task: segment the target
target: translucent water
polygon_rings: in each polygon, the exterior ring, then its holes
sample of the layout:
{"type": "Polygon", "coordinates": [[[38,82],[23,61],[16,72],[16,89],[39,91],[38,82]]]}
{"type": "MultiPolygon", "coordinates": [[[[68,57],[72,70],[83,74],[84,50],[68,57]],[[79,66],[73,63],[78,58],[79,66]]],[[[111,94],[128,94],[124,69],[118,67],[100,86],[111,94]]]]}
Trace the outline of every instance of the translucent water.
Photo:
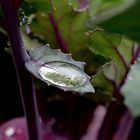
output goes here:
{"type": "Polygon", "coordinates": [[[78,67],[70,63],[61,62],[53,61],[55,62],[51,62],[47,63],[44,65],[40,67],[39,72],[40,76],[45,80],[54,85],[60,86],[63,87],[70,87],[68,88],[83,86],[81,85],[85,84],[86,80],[86,76],[82,70],[78,67]]]}

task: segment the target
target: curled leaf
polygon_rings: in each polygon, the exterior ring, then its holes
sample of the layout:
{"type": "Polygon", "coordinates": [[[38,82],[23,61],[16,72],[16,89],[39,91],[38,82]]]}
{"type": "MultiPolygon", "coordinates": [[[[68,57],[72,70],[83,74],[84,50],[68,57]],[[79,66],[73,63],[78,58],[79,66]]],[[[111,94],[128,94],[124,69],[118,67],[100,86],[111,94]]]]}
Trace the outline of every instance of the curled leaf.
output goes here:
{"type": "MultiPolygon", "coordinates": [[[[112,74],[115,75],[112,73],[111,62],[109,62],[100,67],[97,73],[92,77],[91,82],[92,83],[94,87],[96,92],[95,92],[94,96],[90,96],[90,98],[95,100],[97,102],[104,103],[108,102],[112,100],[113,94],[114,89],[112,81],[111,81],[113,77],[111,76],[112,74]]],[[[113,71],[114,73],[114,70],[113,71]]]]}
{"type": "Polygon", "coordinates": [[[94,90],[89,80],[90,80],[89,76],[84,72],[84,67],[85,63],[84,62],[74,61],[71,56],[70,54],[65,54],[63,53],[59,50],[54,50],[50,48],[48,44],[46,45],[41,47],[37,49],[34,49],[30,51],[29,50],[30,60],[25,63],[26,68],[35,76],[45,82],[49,85],[52,85],[59,88],[64,90],[65,91],[73,91],[82,93],[89,92],[94,92],[94,90]]]}

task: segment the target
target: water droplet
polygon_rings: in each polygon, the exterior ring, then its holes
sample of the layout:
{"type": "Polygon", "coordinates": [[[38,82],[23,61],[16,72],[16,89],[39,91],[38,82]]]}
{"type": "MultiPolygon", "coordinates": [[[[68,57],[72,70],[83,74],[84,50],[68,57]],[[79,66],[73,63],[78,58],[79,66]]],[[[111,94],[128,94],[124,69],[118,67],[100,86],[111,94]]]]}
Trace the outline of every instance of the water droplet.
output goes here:
{"type": "Polygon", "coordinates": [[[86,80],[86,76],[82,70],[78,67],[72,64],[63,62],[59,62],[55,61],[57,62],[51,62],[47,63],[44,65],[40,67],[39,72],[39,73],[43,79],[49,82],[54,85],[64,87],[69,87],[69,88],[81,86],[84,84],[85,84],[86,80]]]}
{"type": "Polygon", "coordinates": [[[133,80],[132,76],[128,76],[128,80],[132,81],[133,80]]]}
{"type": "Polygon", "coordinates": [[[20,20],[20,25],[24,25],[29,24],[28,18],[25,14],[23,10],[24,9],[19,9],[18,14],[19,22],[20,20]]]}
{"type": "Polygon", "coordinates": [[[27,16],[24,16],[22,20],[22,23],[25,24],[29,21],[28,20],[27,16]]]}
{"type": "Polygon", "coordinates": [[[5,131],[5,133],[4,131],[5,136],[9,137],[15,134],[16,131],[14,127],[8,127],[5,131]]]}
{"type": "Polygon", "coordinates": [[[20,21],[20,25],[24,25],[29,24],[28,22],[28,18],[29,17],[25,16],[21,18],[20,21]]]}
{"type": "Polygon", "coordinates": [[[11,46],[11,45],[10,41],[7,41],[7,46],[11,46]]]}

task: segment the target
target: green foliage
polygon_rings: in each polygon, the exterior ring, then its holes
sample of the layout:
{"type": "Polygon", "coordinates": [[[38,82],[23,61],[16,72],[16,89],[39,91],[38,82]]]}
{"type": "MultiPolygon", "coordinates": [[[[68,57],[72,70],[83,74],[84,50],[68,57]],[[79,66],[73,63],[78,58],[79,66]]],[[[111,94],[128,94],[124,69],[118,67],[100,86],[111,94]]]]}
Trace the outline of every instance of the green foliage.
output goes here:
{"type": "Polygon", "coordinates": [[[99,21],[95,19],[95,24],[93,20],[90,20],[88,24],[89,24],[90,27],[96,25],[97,25],[108,31],[121,34],[125,35],[137,41],[140,41],[140,21],[138,17],[140,17],[140,11],[139,9],[140,5],[140,1],[138,0],[137,1],[137,3],[135,3],[135,1],[136,0],[132,1],[128,1],[128,4],[129,2],[131,7],[132,5],[132,7],[128,9],[124,12],[122,12],[116,16],[114,16],[108,19],[108,20],[106,19],[103,21],[99,19],[99,21]],[[134,1],[134,4],[131,3],[133,3],[134,1]]]}
{"type": "Polygon", "coordinates": [[[127,70],[128,65],[130,62],[131,57],[132,59],[133,42],[126,38],[119,35],[107,33],[103,31],[98,31],[89,33],[89,47],[91,51],[95,53],[110,59],[112,61],[109,66],[108,64],[108,69],[105,71],[108,72],[107,77],[112,80],[116,82],[117,85],[119,85],[121,81],[123,76],[127,70]],[[125,49],[122,49],[122,45],[123,47],[125,49]],[[127,48],[127,52],[126,50],[127,48]],[[110,73],[110,77],[109,75],[110,73]],[[113,78],[110,78],[111,77],[113,78]]]}
{"type": "Polygon", "coordinates": [[[115,0],[111,1],[105,0],[91,0],[89,1],[90,6],[89,10],[90,22],[88,23],[98,23],[108,19],[124,11],[136,1],[134,0],[135,1],[127,0],[115,0]]]}
{"type": "Polygon", "coordinates": [[[140,117],[140,107],[139,109],[140,105],[140,81],[139,83],[140,77],[140,73],[139,75],[140,67],[140,63],[138,59],[138,62],[136,64],[132,65],[129,73],[126,80],[125,84],[122,88],[121,90],[121,94],[123,95],[125,100],[124,101],[124,102],[128,107],[134,116],[138,117],[139,115],[140,117]]]}
{"type": "Polygon", "coordinates": [[[87,10],[89,8],[89,4],[88,0],[83,0],[85,1],[81,0],[77,1],[78,0],[68,0],[69,5],[72,5],[73,9],[76,11],[82,12],[87,10]]]}
{"type": "Polygon", "coordinates": [[[114,88],[112,82],[107,78],[105,68],[106,70],[107,65],[103,65],[94,76],[93,76],[91,81],[94,86],[95,90],[95,94],[91,96],[90,97],[96,101],[98,102],[102,102],[104,103],[110,101],[113,97],[113,92],[114,88]]]}
{"type": "Polygon", "coordinates": [[[26,14],[28,15],[32,13],[33,13],[33,14],[37,12],[41,12],[47,14],[49,13],[47,12],[51,12],[53,9],[52,5],[52,1],[50,0],[25,0],[22,6],[25,10],[26,14]]]}
{"type": "MultiPolygon", "coordinates": [[[[114,92],[115,88],[119,89],[123,84],[127,86],[127,79],[126,83],[122,83],[134,58],[137,48],[135,41],[140,41],[140,9],[139,11],[140,2],[137,0],[114,0],[110,1],[106,0],[40,0],[42,1],[36,0],[34,1],[30,0],[26,0],[23,5],[23,8],[29,17],[31,23],[29,26],[35,38],[31,39],[25,32],[24,35],[25,43],[28,49],[33,48],[42,44],[41,39],[44,43],[48,43],[54,48],[61,48],[60,37],[64,42],[69,51],[73,55],[74,59],[86,62],[85,71],[91,76],[93,76],[91,80],[92,85],[95,87],[95,94],[93,95],[88,94],[88,97],[98,102],[107,102],[111,100],[114,96],[114,92]],[[53,16],[53,22],[51,16],[53,16]]],[[[133,98],[133,103],[129,102],[126,104],[128,107],[134,104],[136,98],[133,98]]],[[[134,92],[135,88],[132,84],[130,92],[134,92]]],[[[135,112],[134,108],[130,109],[135,112]]],[[[124,96],[127,100],[128,96],[124,96]]]]}

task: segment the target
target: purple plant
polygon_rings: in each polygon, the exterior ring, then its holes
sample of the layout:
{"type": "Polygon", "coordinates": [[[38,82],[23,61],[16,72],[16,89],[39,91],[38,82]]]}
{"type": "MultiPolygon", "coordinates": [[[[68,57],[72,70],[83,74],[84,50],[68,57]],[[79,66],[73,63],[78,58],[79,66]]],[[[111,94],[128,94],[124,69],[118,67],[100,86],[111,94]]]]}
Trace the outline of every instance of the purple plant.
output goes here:
{"type": "MultiPolygon", "coordinates": [[[[26,49],[21,31],[19,17],[19,9],[23,1],[21,0],[0,0],[2,13],[0,19],[0,26],[7,34],[14,63],[20,91],[20,96],[22,103],[25,117],[14,119],[2,124],[0,127],[0,140],[7,140],[11,139],[20,140],[100,140],[132,140],[139,139],[138,129],[139,131],[139,118],[135,119],[134,115],[139,117],[139,113],[138,109],[134,109],[134,105],[139,103],[130,103],[128,95],[129,83],[134,78],[139,77],[137,73],[139,66],[140,47],[137,43],[117,34],[111,34],[95,26],[96,24],[106,29],[106,24],[111,21],[103,21],[100,25],[100,19],[102,16],[102,10],[106,9],[110,5],[105,5],[95,14],[97,18],[91,17],[94,12],[91,5],[90,1],[86,0],[80,0],[76,3],[71,0],[63,7],[64,12],[62,16],[50,10],[46,15],[41,7],[42,13],[35,13],[41,15],[48,23],[51,27],[46,27],[48,31],[53,30],[55,41],[52,45],[56,44],[62,50],[50,49],[47,45],[36,49],[30,50],[26,49]],[[58,70],[56,74],[47,75],[50,71],[44,74],[47,78],[44,80],[42,75],[39,73],[42,66],[48,69],[58,70]],[[63,21],[68,15],[72,20],[69,27],[68,32],[64,33],[63,26],[63,21]],[[87,66],[85,70],[92,77],[90,82],[90,78],[84,72],[84,63],[73,60],[70,54],[64,54],[71,52],[74,56],[74,57],[87,62],[87,66]],[[36,77],[46,82],[49,86],[45,87],[42,81],[39,85],[43,86],[43,88],[35,88],[37,79],[33,78],[32,74],[36,77]],[[81,45],[81,48],[73,48],[73,43],[81,45]],[[81,23],[86,21],[86,29],[83,29],[81,23]],[[81,41],[78,40],[77,33],[82,39],[81,41]],[[90,20],[87,20],[87,13],[89,14],[90,20]],[[95,88],[95,94],[91,93],[95,88]],[[68,70],[74,73],[69,74],[68,70]],[[83,47],[88,45],[88,49],[83,47]],[[59,73],[59,69],[64,73],[59,73]],[[80,80],[76,81],[77,76],[80,80]],[[31,75],[27,70],[27,69],[32,73],[31,75]],[[53,78],[55,82],[51,82],[53,78]],[[86,52],[88,55],[85,57],[86,52]],[[79,53],[82,55],[77,55],[79,53]]],[[[37,39],[40,44],[45,40],[32,25],[27,25],[25,29],[29,29],[27,33],[31,39],[37,39]]],[[[37,23],[37,16],[31,20],[35,20],[33,24],[37,23]]],[[[58,2],[54,3],[55,7],[59,9],[58,2]]],[[[138,87],[139,86],[135,80],[133,86],[138,87]]],[[[49,41],[53,38],[47,36],[49,41]]],[[[117,13],[112,10],[114,16],[117,13]]],[[[35,16],[32,13],[33,8],[30,15],[35,16]]],[[[112,31],[118,31],[113,28],[112,31]]],[[[4,54],[0,51],[0,55],[4,54]]]]}

